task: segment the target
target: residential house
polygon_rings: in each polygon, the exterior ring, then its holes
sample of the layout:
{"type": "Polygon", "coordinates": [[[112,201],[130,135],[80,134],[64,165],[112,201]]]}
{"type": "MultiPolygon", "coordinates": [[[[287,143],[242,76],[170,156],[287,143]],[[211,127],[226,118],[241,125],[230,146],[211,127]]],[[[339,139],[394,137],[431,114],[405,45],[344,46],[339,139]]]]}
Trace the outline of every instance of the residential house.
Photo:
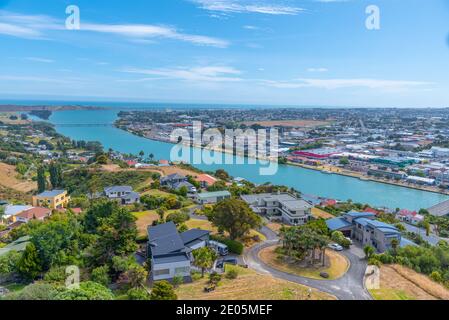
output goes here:
{"type": "Polygon", "coordinates": [[[208,245],[210,232],[198,229],[194,229],[181,233],[176,229],[176,225],[172,222],[162,224],[148,227],[148,244],[147,249],[148,257],[151,262],[151,277],[153,281],[173,279],[176,276],[181,276],[187,281],[191,281],[191,271],[193,258],[191,252],[194,250],[208,245]]]}
{"type": "Polygon", "coordinates": [[[375,214],[370,212],[349,212],[340,217],[326,220],[326,223],[331,232],[339,230],[347,237],[355,239],[363,246],[369,245],[375,248],[379,252],[384,252],[392,248],[392,243],[393,239],[397,240],[399,246],[413,245],[412,242],[402,237],[400,231],[392,225],[376,220],[375,219],[375,214]]]}
{"type": "Polygon", "coordinates": [[[200,193],[195,196],[196,198],[197,203],[202,204],[213,204],[221,201],[227,199],[229,199],[231,196],[230,192],[225,190],[225,191],[208,192],[204,192],[200,193]]]}
{"type": "Polygon", "coordinates": [[[206,174],[200,174],[194,179],[199,182],[202,188],[206,188],[215,184],[218,180],[210,175],[206,174]]]}
{"type": "Polygon", "coordinates": [[[119,202],[120,204],[125,205],[137,203],[141,202],[140,201],[140,196],[138,193],[134,192],[132,187],[130,186],[112,186],[104,189],[104,193],[107,198],[111,200],[115,200],[119,202]]]}
{"type": "Polygon", "coordinates": [[[52,215],[52,210],[48,208],[42,207],[33,207],[33,208],[23,211],[19,213],[12,217],[13,219],[12,223],[13,222],[20,221],[26,223],[27,223],[32,220],[39,220],[41,221],[47,218],[52,215]]]}
{"type": "Polygon", "coordinates": [[[404,209],[402,210],[400,210],[396,215],[397,218],[402,221],[410,224],[417,225],[422,222],[424,221],[424,216],[419,214],[415,211],[411,211],[404,209]]]}
{"type": "Polygon", "coordinates": [[[66,190],[53,190],[51,191],[44,191],[44,192],[32,197],[33,206],[38,207],[47,207],[51,209],[58,209],[62,208],[67,207],[70,200],[70,195],[69,197],[66,190]]]}
{"type": "Polygon", "coordinates": [[[182,187],[186,187],[189,194],[190,193],[196,193],[197,191],[196,187],[187,181],[187,177],[176,173],[163,177],[160,178],[160,185],[171,189],[179,191],[182,187]]]}
{"type": "Polygon", "coordinates": [[[307,202],[288,193],[276,193],[272,194],[268,193],[263,194],[243,195],[241,197],[251,208],[255,212],[259,214],[265,215],[270,219],[279,219],[288,224],[293,225],[302,225],[311,219],[311,212],[312,206],[307,202]]]}

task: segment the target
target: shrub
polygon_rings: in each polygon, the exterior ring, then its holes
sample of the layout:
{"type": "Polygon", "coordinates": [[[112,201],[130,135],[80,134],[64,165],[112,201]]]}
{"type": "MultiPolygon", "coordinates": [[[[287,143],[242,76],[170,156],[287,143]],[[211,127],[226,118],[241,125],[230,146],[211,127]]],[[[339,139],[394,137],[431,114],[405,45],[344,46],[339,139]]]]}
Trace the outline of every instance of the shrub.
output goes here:
{"type": "Polygon", "coordinates": [[[219,281],[220,282],[222,278],[222,276],[216,272],[213,272],[209,274],[209,280],[210,284],[213,284],[218,285],[219,281]]]}
{"type": "Polygon", "coordinates": [[[222,243],[226,245],[227,245],[229,252],[240,255],[242,254],[244,249],[244,245],[240,242],[236,240],[233,240],[226,238],[218,236],[211,236],[211,239],[222,243]]]}
{"type": "Polygon", "coordinates": [[[430,275],[430,277],[433,281],[441,283],[442,281],[443,283],[443,278],[439,271],[433,271],[430,275]]]}
{"type": "Polygon", "coordinates": [[[201,279],[202,278],[201,273],[196,271],[192,271],[191,276],[191,277],[193,281],[197,281],[201,279]]]}
{"type": "Polygon", "coordinates": [[[232,269],[228,271],[227,270],[225,277],[230,280],[236,279],[238,277],[238,273],[237,270],[233,269],[232,269]]]}
{"type": "Polygon", "coordinates": [[[106,287],[108,286],[110,282],[109,274],[109,267],[106,265],[99,267],[93,269],[91,276],[91,280],[102,285],[106,287]]]}
{"type": "Polygon", "coordinates": [[[142,288],[133,288],[128,290],[126,295],[128,300],[150,300],[150,296],[146,290],[142,288]]]}

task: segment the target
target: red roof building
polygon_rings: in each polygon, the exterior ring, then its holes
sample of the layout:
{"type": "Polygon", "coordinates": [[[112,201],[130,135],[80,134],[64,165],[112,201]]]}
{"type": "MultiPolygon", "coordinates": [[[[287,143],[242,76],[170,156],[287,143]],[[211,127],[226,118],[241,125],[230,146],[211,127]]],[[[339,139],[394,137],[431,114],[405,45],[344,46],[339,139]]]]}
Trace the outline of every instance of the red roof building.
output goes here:
{"type": "Polygon", "coordinates": [[[51,215],[52,212],[51,209],[42,207],[35,207],[30,209],[29,209],[22,212],[16,215],[15,216],[16,221],[28,222],[31,220],[43,220],[51,215]]]}
{"type": "Polygon", "coordinates": [[[199,182],[200,182],[203,187],[211,186],[212,185],[216,182],[217,182],[217,179],[207,174],[200,174],[194,179],[199,182]]]}

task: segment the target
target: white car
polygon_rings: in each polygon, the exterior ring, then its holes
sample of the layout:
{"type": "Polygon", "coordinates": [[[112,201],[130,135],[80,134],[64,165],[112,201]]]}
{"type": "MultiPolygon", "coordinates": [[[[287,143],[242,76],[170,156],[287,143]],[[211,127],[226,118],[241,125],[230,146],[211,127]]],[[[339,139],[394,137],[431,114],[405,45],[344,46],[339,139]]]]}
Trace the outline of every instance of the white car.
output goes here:
{"type": "Polygon", "coordinates": [[[347,239],[351,245],[353,244],[353,240],[351,238],[347,237],[344,238],[347,239]]]}
{"type": "Polygon", "coordinates": [[[333,244],[329,244],[328,247],[333,250],[338,251],[342,251],[343,249],[343,247],[336,243],[331,243],[333,244]]]}

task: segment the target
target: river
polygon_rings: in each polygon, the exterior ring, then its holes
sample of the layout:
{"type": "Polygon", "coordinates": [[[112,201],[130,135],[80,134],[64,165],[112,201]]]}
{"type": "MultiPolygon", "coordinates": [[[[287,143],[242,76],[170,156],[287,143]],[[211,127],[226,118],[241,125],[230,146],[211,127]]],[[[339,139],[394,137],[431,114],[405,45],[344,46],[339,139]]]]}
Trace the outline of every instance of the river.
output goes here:
{"type": "MultiPolygon", "coordinates": [[[[324,174],[318,171],[285,165],[281,165],[274,176],[260,176],[259,171],[259,165],[246,164],[232,165],[228,164],[207,166],[208,165],[196,165],[199,169],[212,171],[221,167],[235,177],[242,177],[254,183],[262,183],[269,182],[295,188],[303,193],[342,200],[351,199],[356,202],[365,203],[375,206],[382,206],[392,208],[406,208],[412,210],[417,210],[428,207],[448,199],[449,197],[445,195],[369,181],[363,181],[355,178],[332,174],[324,174]]],[[[75,140],[98,141],[102,143],[106,150],[110,148],[121,152],[137,154],[142,150],[147,154],[153,153],[156,159],[169,159],[170,151],[173,146],[172,144],[151,140],[133,135],[125,131],[109,126],[88,127],[78,126],[71,127],[63,125],[78,124],[84,124],[113,123],[117,117],[117,110],[78,110],[74,111],[61,111],[53,113],[49,121],[55,125],[58,132],[75,140]]]]}

